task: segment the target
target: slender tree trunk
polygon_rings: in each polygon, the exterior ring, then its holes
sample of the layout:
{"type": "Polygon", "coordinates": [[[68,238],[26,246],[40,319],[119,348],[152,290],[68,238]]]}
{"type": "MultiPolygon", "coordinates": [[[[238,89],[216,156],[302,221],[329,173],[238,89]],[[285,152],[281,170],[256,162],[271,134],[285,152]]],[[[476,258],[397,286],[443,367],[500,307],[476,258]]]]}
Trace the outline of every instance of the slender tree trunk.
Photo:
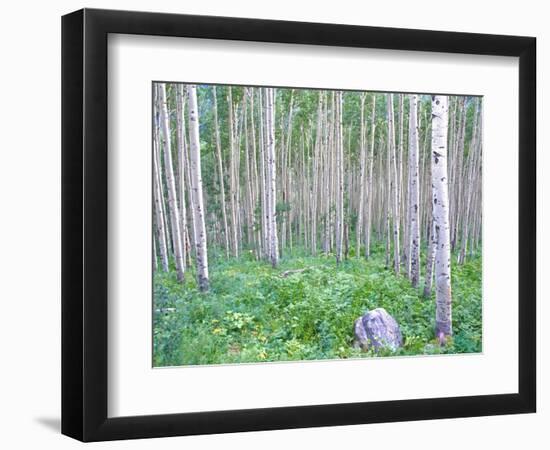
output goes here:
{"type": "Polygon", "coordinates": [[[317,123],[313,162],[313,172],[312,176],[313,180],[313,191],[311,197],[311,251],[313,256],[316,256],[317,250],[317,209],[319,195],[318,194],[318,187],[319,185],[318,180],[320,176],[319,168],[319,159],[321,156],[321,151],[323,142],[322,129],[323,97],[322,91],[319,91],[318,98],[317,123]]]}
{"type": "Polygon", "coordinates": [[[269,192],[269,202],[268,206],[269,212],[269,222],[268,227],[269,233],[270,255],[270,260],[273,267],[278,265],[279,252],[278,245],[276,207],[276,170],[275,139],[275,120],[274,113],[275,105],[274,88],[265,88],[266,113],[267,153],[268,162],[267,167],[268,172],[269,192]]]}
{"type": "Polygon", "coordinates": [[[158,262],[156,244],[156,240],[154,236],[153,237],[153,272],[156,273],[158,269],[158,262]]]}
{"type": "Polygon", "coordinates": [[[247,100],[248,94],[248,89],[245,89],[245,93],[243,99],[244,132],[245,152],[245,181],[246,187],[245,191],[246,199],[245,203],[246,207],[247,242],[249,246],[253,244],[253,199],[250,154],[248,119],[248,104],[247,100]]]}
{"type": "Polygon", "coordinates": [[[391,194],[390,192],[393,211],[393,231],[394,253],[394,272],[398,275],[400,271],[400,212],[398,188],[398,171],[396,158],[395,139],[393,101],[393,94],[387,94],[388,108],[388,146],[391,164],[391,194]]]}
{"type": "MultiPolygon", "coordinates": [[[[327,101],[325,105],[324,121],[325,125],[325,130],[324,161],[324,214],[325,218],[324,223],[325,232],[324,241],[324,250],[325,256],[328,256],[331,250],[331,217],[332,195],[332,188],[331,184],[332,178],[332,162],[331,137],[333,125],[329,118],[329,105],[328,92],[327,95],[327,101]]],[[[333,94],[330,102],[333,106],[333,94]]]]}
{"type": "MultiPolygon", "coordinates": [[[[387,143],[388,150],[386,153],[386,174],[385,197],[384,202],[386,222],[386,254],[385,265],[386,269],[390,269],[391,259],[391,244],[392,238],[391,227],[392,205],[392,198],[391,194],[392,190],[392,176],[390,150],[391,133],[388,130],[387,143]]],[[[390,114],[388,110],[388,115],[390,114]]]]}
{"type": "Polygon", "coordinates": [[[204,207],[202,187],[202,180],[199,129],[199,121],[196,89],[196,85],[187,85],[187,90],[189,106],[189,126],[192,191],[191,193],[194,199],[194,209],[193,213],[196,226],[196,233],[195,240],[197,267],[198,286],[201,291],[207,291],[209,286],[208,264],[206,234],[204,214],[204,207]]]}
{"type": "Polygon", "coordinates": [[[232,95],[232,88],[228,86],[228,103],[229,125],[230,157],[230,194],[231,216],[231,225],[232,239],[233,257],[239,257],[238,229],[238,207],[237,203],[238,189],[238,178],[235,143],[235,134],[234,115],[232,95]]]}
{"type": "Polygon", "coordinates": [[[338,265],[342,259],[342,250],[344,221],[343,212],[343,192],[344,188],[343,177],[343,144],[342,115],[342,92],[338,91],[336,95],[336,114],[335,121],[336,131],[335,139],[336,179],[336,215],[335,226],[336,260],[338,265]]]}
{"type": "Polygon", "coordinates": [[[167,243],[165,225],[163,211],[164,205],[163,207],[162,193],[160,185],[161,180],[158,165],[159,137],[158,129],[155,126],[155,135],[153,145],[153,149],[154,153],[153,158],[153,183],[155,207],[154,206],[155,214],[155,222],[156,228],[162,267],[163,271],[168,272],[169,266],[167,243]]]}
{"type": "MultiPolygon", "coordinates": [[[[195,237],[197,234],[195,219],[193,213],[192,213],[195,209],[194,203],[194,199],[192,193],[192,180],[190,168],[191,167],[190,160],[190,154],[189,145],[185,143],[183,150],[184,163],[185,175],[187,190],[189,193],[188,199],[189,203],[190,216],[188,217],[191,219],[186,221],[191,224],[191,232],[189,232],[189,226],[185,233],[185,237],[184,241],[188,243],[187,247],[188,249],[188,253],[191,254],[191,248],[195,248],[195,237]]],[[[192,264],[192,258],[188,258],[189,266],[193,265],[192,264]]],[[[185,140],[185,134],[184,136],[184,142],[185,140]]]]}
{"type": "Polygon", "coordinates": [[[409,248],[410,276],[411,282],[414,287],[418,286],[420,275],[420,248],[419,209],[419,187],[418,182],[419,160],[419,143],[418,130],[417,109],[418,95],[410,95],[409,130],[409,164],[410,170],[409,177],[410,181],[409,204],[409,212],[410,222],[409,237],[410,243],[409,248]]]}
{"type": "MultiPolygon", "coordinates": [[[[402,238],[407,242],[407,230],[406,225],[401,226],[403,216],[404,216],[402,209],[403,203],[403,192],[405,183],[403,181],[403,159],[404,113],[404,109],[403,105],[404,101],[404,94],[398,94],[398,106],[399,128],[399,144],[397,147],[397,152],[396,156],[397,168],[396,186],[397,192],[397,205],[399,214],[400,226],[400,233],[404,235],[400,237],[399,244],[402,238]]],[[[400,263],[406,263],[407,256],[407,247],[405,243],[402,250],[400,246],[400,263]]]]}
{"type": "Polygon", "coordinates": [[[367,214],[365,230],[365,257],[369,258],[370,254],[371,232],[373,196],[374,195],[373,186],[373,169],[374,155],[375,133],[376,124],[375,120],[376,112],[376,94],[372,94],[372,109],[370,130],[371,136],[371,142],[368,150],[369,154],[368,159],[368,183],[367,206],[367,214]]]}
{"type": "Polygon", "coordinates": [[[253,181],[252,186],[253,190],[252,195],[253,206],[252,204],[253,224],[255,236],[256,248],[256,255],[257,259],[262,259],[262,228],[257,218],[256,211],[260,201],[260,190],[258,178],[257,148],[256,143],[255,118],[254,97],[254,91],[251,87],[248,92],[250,103],[250,116],[251,138],[252,162],[252,173],[253,181]]]}
{"type": "Polygon", "coordinates": [[[220,134],[219,127],[216,88],[214,84],[213,89],[213,98],[215,130],[216,146],[216,150],[218,174],[220,185],[220,194],[223,223],[223,230],[226,254],[228,258],[230,253],[229,232],[228,223],[226,210],[225,189],[223,170],[223,165],[220,134]]]}
{"type": "Polygon", "coordinates": [[[265,118],[263,113],[265,100],[263,94],[263,89],[259,89],[258,93],[259,97],[259,104],[260,128],[259,133],[260,163],[261,181],[260,179],[261,191],[262,237],[263,253],[264,258],[269,259],[270,254],[269,243],[269,194],[267,187],[267,158],[266,151],[267,147],[264,130],[265,118]]]}
{"type": "Polygon", "coordinates": [[[433,202],[434,230],[437,244],[435,258],[436,302],[436,336],[441,343],[445,343],[448,336],[452,336],[452,308],[451,279],[451,252],[449,214],[449,205],[447,163],[448,106],[448,98],[444,96],[432,96],[432,184],[434,193],[433,202]]]}
{"type": "Polygon", "coordinates": [[[180,230],[182,250],[183,266],[187,267],[187,252],[184,238],[187,227],[187,216],[185,196],[185,166],[184,149],[185,145],[184,114],[184,87],[181,83],[176,86],[176,110],[177,134],[178,175],[179,200],[180,214],[180,230]]]}
{"type": "Polygon", "coordinates": [[[166,86],[163,82],[158,88],[160,105],[164,155],[166,180],[168,191],[168,204],[169,206],[174,245],[174,254],[178,281],[183,283],[185,267],[183,261],[183,253],[181,240],[180,223],[175,181],[172,159],[170,124],[166,95],[166,86]]]}
{"type": "Polygon", "coordinates": [[[430,215],[430,225],[428,233],[427,243],[427,249],[426,268],[424,289],[423,293],[424,297],[429,298],[432,292],[433,278],[433,273],[435,257],[437,246],[437,242],[435,236],[433,220],[430,215]]]}
{"type": "Polygon", "coordinates": [[[364,115],[366,93],[361,93],[360,100],[360,169],[359,192],[359,199],[356,230],[356,257],[360,259],[361,247],[361,241],[363,222],[363,209],[365,189],[366,156],[365,131],[364,115]]]}

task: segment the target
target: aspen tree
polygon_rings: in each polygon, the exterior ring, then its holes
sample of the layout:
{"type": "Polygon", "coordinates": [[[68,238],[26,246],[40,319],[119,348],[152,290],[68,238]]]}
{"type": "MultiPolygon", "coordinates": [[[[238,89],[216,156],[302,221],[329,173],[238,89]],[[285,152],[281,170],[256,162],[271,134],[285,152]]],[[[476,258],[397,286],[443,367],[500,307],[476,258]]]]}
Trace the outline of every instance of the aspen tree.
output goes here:
{"type": "Polygon", "coordinates": [[[448,96],[432,96],[432,144],[431,148],[432,158],[433,215],[436,246],[435,259],[436,303],[436,337],[441,343],[445,343],[448,336],[452,336],[452,311],[450,241],[449,204],[447,163],[448,110],[448,96]]]}
{"type": "Polygon", "coordinates": [[[323,140],[322,133],[323,94],[323,92],[319,90],[318,97],[317,123],[313,162],[313,172],[312,176],[313,180],[313,190],[311,198],[311,251],[313,256],[316,256],[317,250],[317,208],[319,195],[318,193],[319,185],[318,181],[320,176],[319,169],[319,160],[321,156],[321,152],[323,140]]]}
{"type": "Polygon", "coordinates": [[[153,145],[153,183],[154,199],[155,223],[159,245],[159,250],[161,259],[161,263],[163,271],[168,272],[169,268],[168,254],[163,208],[162,192],[160,186],[160,175],[158,165],[159,132],[157,127],[155,125],[153,145]]]}
{"type": "Polygon", "coordinates": [[[223,224],[223,228],[224,240],[226,252],[226,256],[229,257],[230,251],[229,232],[226,208],[225,189],[221,145],[220,131],[219,129],[218,112],[217,101],[216,86],[213,86],[213,99],[214,121],[215,129],[216,151],[217,164],[220,187],[220,194],[223,224]]]}
{"type": "Polygon", "coordinates": [[[189,121],[190,155],[192,187],[191,195],[194,197],[194,206],[193,213],[196,233],[195,238],[196,259],[198,286],[201,291],[207,291],[209,286],[208,264],[206,234],[204,214],[204,207],[202,185],[201,160],[200,149],[199,124],[196,85],[187,85],[187,90],[189,106],[189,121]]]}
{"type": "MultiPolygon", "coordinates": [[[[192,194],[191,196],[192,188],[192,180],[190,168],[191,167],[190,160],[190,154],[189,145],[185,144],[183,149],[183,153],[185,170],[185,177],[187,189],[187,192],[189,192],[188,201],[189,199],[190,220],[191,228],[191,232],[188,230],[186,230],[185,237],[189,245],[188,244],[189,249],[194,248],[195,246],[195,237],[197,234],[195,219],[193,213],[191,213],[195,210],[194,203],[194,199],[192,194]]],[[[188,257],[189,266],[191,266],[192,259],[188,257]]],[[[185,140],[185,133],[184,135],[184,142],[185,140]]]]}
{"type": "Polygon", "coordinates": [[[269,239],[270,261],[273,267],[277,266],[279,257],[276,214],[276,175],[275,134],[275,120],[274,113],[275,105],[274,88],[265,88],[266,116],[267,165],[268,181],[269,201],[268,205],[269,215],[268,231],[269,239]]]}
{"type": "Polygon", "coordinates": [[[343,177],[343,141],[342,118],[342,92],[338,91],[336,95],[336,110],[335,125],[336,131],[334,144],[336,165],[335,184],[337,189],[335,203],[336,207],[335,222],[335,230],[336,260],[339,265],[342,259],[342,248],[344,231],[343,214],[343,192],[344,188],[343,177]]]}
{"type": "Polygon", "coordinates": [[[187,216],[185,196],[185,177],[184,173],[185,167],[184,149],[185,145],[184,112],[184,87],[181,83],[176,86],[176,115],[177,131],[176,135],[177,139],[178,171],[178,187],[179,197],[180,219],[180,228],[183,264],[184,268],[187,264],[187,254],[185,242],[185,238],[187,226],[187,216]]]}
{"type": "Polygon", "coordinates": [[[170,121],[166,96],[166,86],[163,82],[158,88],[160,107],[160,114],[162,133],[163,150],[165,167],[166,181],[168,192],[168,204],[170,212],[172,235],[174,246],[174,255],[177,273],[177,278],[179,282],[183,282],[185,267],[183,261],[183,254],[181,238],[180,222],[175,181],[172,159],[171,137],[170,130],[170,121]]]}
{"type": "Polygon", "coordinates": [[[249,245],[253,243],[253,194],[251,170],[251,164],[249,138],[248,111],[248,104],[247,100],[248,94],[248,88],[245,88],[245,92],[243,98],[243,110],[245,153],[245,191],[246,199],[245,197],[246,213],[247,237],[247,241],[249,245]]]}
{"type": "Polygon", "coordinates": [[[400,271],[400,212],[398,186],[398,170],[396,158],[395,137],[393,103],[393,94],[387,94],[388,112],[388,151],[390,159],[390,178],[391,200],[393,212],[393,232],[394,254],[394,270],[397,275],[400,271]]]}
{"type": "Polygon", "coordinates": [[[370,127],[371,139],[370,145],[368,149],[368,179],[367,210],[367,214],[365,230],[365,257],[369,259],[370,253],[371,231],[373,195],[373,172],[374,154],[375,134],[376,124],[375,120],[376,114],[376,94],[372,94],[372,110],[370,127]]]}
{"type": "Polygon", "coordinates": [[[360,169],[359,192],[359,199],[356,230],[356,257],[359,258],[361,250],[361,241],[363,221],[363,215],[365,187],[366,156],[365,129],[364,116],[366,93],[361,93],[360,98],[360,169]]]}
{"type": "Polygon", "coordinates": [[[268,207],[269,199],[267,185],[267,163],[266,148],[267,148],[264,130],[265,126],[265,119],[263,111],[265,100],[263,94],[263,89],[258,89],[259,105],[259,126],[260,124],[259,135],[260,163],[260,175],[261,197],[261,216],[262,234],[263,256],[268,260],[270,255],[269,246],[269,234],[268,230],[269,224],[269,218],[268,207]]]}
{"type": "Polygon", "coordinates": [[[409,166],[410,170],[409,177],[409,218],[410,222],[409,227],[409,257],[406,264],[410,264],[410,276],[411,282],[414,287],[418,286],[420,274],[420,240],[419,217],[419,187],[418,182],[419,160],[419,141],[418,130],[417,109],[418,95],[409,95],[410,102],[409,119],[409,166]]]}
{"type": "Polygon", "coordinates": [[[237,201],[238,191],[238,174],[236,166],[237,165],[236,158],[237,160],[235,145],[234,107],[232,96],[232,88],[228,86],[228,97],[229,131],[230,153],[230,197],[231,219],[231,233],[233,254],[234,258],[239,256],[238,231],[237,201]]]}
{"type": "Polygon", "coordinates": [[[252,165],[252,175],[253,179],[252,188],[252,201],[253,203],[252,208],[256,247],[256,255],[257,259],[261,259],[262,255],[262,230],[256,219],[256,209],[258,205],[260,193],[259,192],[260,190],[258,178],[258,171],[257,154],[256,139],[255,122],[254,118],[255,114],[254,101],[254,91],[251,87],[248,92],[250,103],[250,119],[251,137],[252,165]]]}

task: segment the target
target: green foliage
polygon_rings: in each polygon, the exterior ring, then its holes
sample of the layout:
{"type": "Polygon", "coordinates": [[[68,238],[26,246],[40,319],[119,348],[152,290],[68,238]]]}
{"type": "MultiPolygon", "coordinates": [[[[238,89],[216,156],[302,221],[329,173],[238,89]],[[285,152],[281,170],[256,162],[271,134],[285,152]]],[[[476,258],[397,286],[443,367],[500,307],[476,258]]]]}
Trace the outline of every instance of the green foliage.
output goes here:
{"type": "Polygon", "coordinates": [[[154,281],[154,366],[163,366],[347,358],[398,355],[481,352],[481,256],[477,257],[463,265],[453,267],[453,316],[454,338],[446,347],[439,347],[434,338],[435,300],[422,298],[422,286],[415,290],[404,277],[397,277],[384,267],[383,246],[374,246],[370,260],[354,258],[344,261],[337,268],[333,258],[302,256],[306,253],[300,249],[282,259],[279,268],[273,269],[269,264],[246,257],[229,260],[218,259],[211,264],[211,290],[205,294],[198,292],[192,271],[188,272],[185,285],[178,284],[174,273],[156,273],[154,281]],[[396,352],[362,352],[353,348],[353,324],[357,317],[376,307],[383,307],[399,322],[404,339],[404,346],[396,352]],[[305,270],[281,275],[287,270],[305,270]]]}

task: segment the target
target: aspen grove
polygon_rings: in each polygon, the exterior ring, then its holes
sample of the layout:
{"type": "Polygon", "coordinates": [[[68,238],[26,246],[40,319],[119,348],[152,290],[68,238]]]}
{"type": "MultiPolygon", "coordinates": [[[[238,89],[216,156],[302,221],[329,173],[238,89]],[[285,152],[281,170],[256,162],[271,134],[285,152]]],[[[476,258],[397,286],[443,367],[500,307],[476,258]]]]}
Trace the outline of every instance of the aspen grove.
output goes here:
{"type": "Polygon", "coordinates": [[[154,297],[154,362],[155,366],[361,357],[370,356],[481,352],[482,164],[483,103],[481,97],[235,86],[153,83],[152,173],[154,297]],[[375,308],[382,308],[397,321],[404,342],[395,348],[368,349],[354,345],[354,319],[375,308]]]}

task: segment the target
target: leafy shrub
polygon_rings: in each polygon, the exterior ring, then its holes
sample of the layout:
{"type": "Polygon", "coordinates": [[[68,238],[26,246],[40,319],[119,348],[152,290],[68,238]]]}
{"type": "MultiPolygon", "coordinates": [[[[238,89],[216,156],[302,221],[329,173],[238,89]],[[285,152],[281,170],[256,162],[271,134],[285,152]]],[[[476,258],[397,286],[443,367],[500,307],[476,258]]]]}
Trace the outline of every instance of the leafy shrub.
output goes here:
{"type": "Polygon", "coordinates": [[[406,278],[396,276],[384,266],[384,247],[375,245],[370,258],[351,258],[337,267],[333,258],[324,256],[312,257],[299,247],[287,253],[276,270],[263,261],[256,261],[246,253],[239,259],[226,260],[221,258],[211,261],[210,272],[211,287],[209,293],[200,293],[197,289],[193,271],[188,271],[184,285],[178,283],[174,272],[154,274],[153,356],[155,366],[347,358],[400,355],[480,352],[482,343],[481,298],[481,256],[476,257],[462,266],[452,266],[454,339],[446,346],[441,348],[434,339],[435,300],[422,297],[422,286],[414,290],[406,278]],[[353,325],[356,318],[375,307],[384,307],[399,323],[404,339],[404,346],[395,352],[362,352],[353,348],[353,325]],[[304,269],[282,276],[286,270],[304,269]]]}

